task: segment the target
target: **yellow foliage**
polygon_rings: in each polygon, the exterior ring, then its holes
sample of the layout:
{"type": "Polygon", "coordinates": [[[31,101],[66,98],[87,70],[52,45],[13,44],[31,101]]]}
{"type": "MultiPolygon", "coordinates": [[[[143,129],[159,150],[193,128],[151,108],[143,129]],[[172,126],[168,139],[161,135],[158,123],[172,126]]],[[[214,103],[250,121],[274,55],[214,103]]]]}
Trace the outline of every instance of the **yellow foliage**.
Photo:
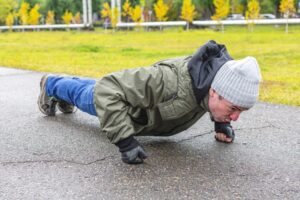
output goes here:
{"type": "Polygon", "coordinates": [[[74,17],[74,21],[76,24],[80,24],[81,22],[81,16],[80,12],[77,12],[74,17]]]}
{"type": "Polygon", "coordinates": [[[118,18],[119,14],[118,8],[116,7],[112,9],[111,9],[109,4],[106,1],[103,5],[103,9],[101,11],[101,16],[104,18],[109,18],[111,22],[112,27],[115,28],[118,22],[118,18]]]}
{"type": "Polygon", "coordinates": [[[213,3],[215,7],[215,14],[210,18],[213,20],[219,21],[227,17],[228,14],[230,9],[229,0],[214,0],[213,3]]]}
{"type": "Polygon", "coordinates": [[[257,19],[259,18],[260,8],[258,0],[251,0],[248,2],[246,14],[246,19],[249,20],[257,19]]]}
{"type": "Polygon", "coordinates": [[[0,22],[6,22],[6,19],[8,15],[14,11],[18,4],[19,3],[15,0],[0,0],[0,22]]]}
{"type": "Polygon", "coordinates": [[[142,11],[141,6],[138,5],[136,6],[131,10],[130,15],[130,16],[133,21],[138,23],[142,21],[141,17],[142,15],[142,11]]]}
{"type": "Polygon", "coordinates": [[[286,16],[287,18],[293,14],[293,12],[294,14],[296,10],[294,4],[294,0],[281,0],[279,9],[281,13],[285,14],[285,18],[286,16]]]}
{"type": "Polygon", "coordinates": [[[131,5],[129,1],[130,0],[126,0],[123,6],[122,5],[123,11],[122,16],[127,17],[125,16],[130,16],[131,10],[132,10],[131,5]]]}
{"type": "Polygon", "coordinates": [[[30,25],[38,25],[39,23],[39,19],[41,15],[39,12],[39,8],[40,8],[39,4],[36,4],[30,11],[29,15],[29,19],[28,21],[30,25]]]}
{"type": "Polygon", "coordinates": [[[180,17],[185,20],[189,22],[192,22],[194,18],[196,13],[195,11],[195,7],[192,3],[191,0],[183,0],[182,10],[181,11],[181,15],[180,17]]]}
{"type": "Polygon", "coordinates": [[[29,10],[29,4],[25,2],[22,2],[20,9],[18,13],[22,25],[26,25],[28,24],[29,16],[28,12],[29,10]]]}
{"type": "Polygon", "coordinates": [[[113,15],[111,17],[111,24],[113,28],[115,28],[118,22],[118,20],[119,12],[117,7],[116,7],[113,9],[112,10],[113,15]]]}
{"type": "Polygon", "coordinates": [[[55,22],[54,18],[55,14],[54,16],[54,11],[48,11],[47,13],[46,24],[54,24],[55,22]]]}
{"type": "Polygon", "coordinates": [[[259,17],[260,8],[258,0],[251,0],[248,2],[246,14],[245,16],[247,20],[251,20],[253,21],[248,21],[248,27],[251,32],[253,31],[254,23],[254,19],[258,19],[259,17]]]}
{"type": "Polygon", "coordinates": [[[107,18],[105,17],[111,18],[111,10],[110,6],[106,1],[103,5],[103,8],[100,13],[102,17],[103,18],[107,18]]]}
{"type": "Polygon", "coordinates": [[[64,23],[66,24],[70,24],[72,20],[73,16],[73,14],[67,10],[62,17],[64,23]]]}
{"type": "Polygon", "coordinates": [[[168,19],[166,15],[169,9],[168,5],[163,3],[165,2],[162,0],[158,0],[156,4],[154,4],[154,8],[157,20],[160,21],[166,21],[168,19]]]}
{"type": "Polygon", "coordinates": [[[13,25],[14,21],[14,14],[13,13],[9,13],[6,18],[6,25],[10,27],[13,25]]]}

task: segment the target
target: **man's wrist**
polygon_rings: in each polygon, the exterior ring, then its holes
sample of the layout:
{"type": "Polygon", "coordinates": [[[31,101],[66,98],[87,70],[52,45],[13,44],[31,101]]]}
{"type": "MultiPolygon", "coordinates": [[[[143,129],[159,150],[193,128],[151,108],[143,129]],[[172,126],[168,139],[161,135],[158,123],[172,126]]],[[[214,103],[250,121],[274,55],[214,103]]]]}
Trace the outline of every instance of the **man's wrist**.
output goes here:
{"type": "Polygon", "coordinates": [[[216,122],[215,120],[214,124],[215,122],[215,131],[218,132],[222,133],[226,133],[226,127],[228,127],[232,128],[231,124],[229,123],[231,122],[216,122]]]}
{"type": "Polygon", "coordinates": [[[124,139],[116,143],[115,145],[119,147],[119,151],[122,153],[128,151],[129,151],[137,147],[138,145],[139,147],[139,144],[137,140],[132,136],[129,137],[124,139]]]}

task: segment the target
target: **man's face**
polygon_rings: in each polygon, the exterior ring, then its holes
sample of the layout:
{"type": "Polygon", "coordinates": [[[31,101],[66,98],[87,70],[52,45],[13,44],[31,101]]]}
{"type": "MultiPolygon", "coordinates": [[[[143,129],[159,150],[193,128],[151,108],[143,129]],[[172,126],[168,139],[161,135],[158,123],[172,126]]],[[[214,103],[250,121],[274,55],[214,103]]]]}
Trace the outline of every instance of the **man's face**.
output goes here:
{"type": "Polygon", "coordinates": [[[209,99],[208,103],[209,109],[215,121],[220,122],[225,122],[236,121],[239,117],[240,114],[247,109],[236,106],[231,103],[219,95],[212,89],[210,89],[209,94],[209,99]]]}

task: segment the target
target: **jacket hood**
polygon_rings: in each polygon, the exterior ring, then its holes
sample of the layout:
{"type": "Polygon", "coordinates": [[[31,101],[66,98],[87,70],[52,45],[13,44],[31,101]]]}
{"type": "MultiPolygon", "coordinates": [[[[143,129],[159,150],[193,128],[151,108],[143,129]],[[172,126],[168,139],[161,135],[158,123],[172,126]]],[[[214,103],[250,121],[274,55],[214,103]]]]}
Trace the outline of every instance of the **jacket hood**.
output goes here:
{"type": "Polygon", "coordinates": [[[213,80],[216,74],[223,64],[224,64],[228,61],[233,59],[228,53],[225,45],[219,44],[212,40],[210,40],[196,51],[188,63],[188,70],[192,80],[193,88],[194,93],[198,103],[200,103],[208,93],[213,80]]]}

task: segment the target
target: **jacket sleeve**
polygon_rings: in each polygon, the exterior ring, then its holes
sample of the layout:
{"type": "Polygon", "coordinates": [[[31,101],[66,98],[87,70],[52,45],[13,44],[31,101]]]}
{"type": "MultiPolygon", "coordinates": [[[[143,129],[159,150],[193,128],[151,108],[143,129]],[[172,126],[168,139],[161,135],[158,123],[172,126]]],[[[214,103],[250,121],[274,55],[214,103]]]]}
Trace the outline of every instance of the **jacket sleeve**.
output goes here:
{"type": "Polygon", "coordinates": [[[158,67],[146,67],[142,68],[138,68],[126,70],[108,75],[98,81],[95,87],[94,96],[94,102],[100,121],[102,130],[107,136],[112,143],[116,143],[137,133],[135,129],[134,123],[128,113],[129,109],[135,108],[150,109],[156,106],[157,103],[163,101],[164,97],[169,93],[169,89],[176,78],[175,74],[171,68],[166,67],[162,68],[158,67]]]}

